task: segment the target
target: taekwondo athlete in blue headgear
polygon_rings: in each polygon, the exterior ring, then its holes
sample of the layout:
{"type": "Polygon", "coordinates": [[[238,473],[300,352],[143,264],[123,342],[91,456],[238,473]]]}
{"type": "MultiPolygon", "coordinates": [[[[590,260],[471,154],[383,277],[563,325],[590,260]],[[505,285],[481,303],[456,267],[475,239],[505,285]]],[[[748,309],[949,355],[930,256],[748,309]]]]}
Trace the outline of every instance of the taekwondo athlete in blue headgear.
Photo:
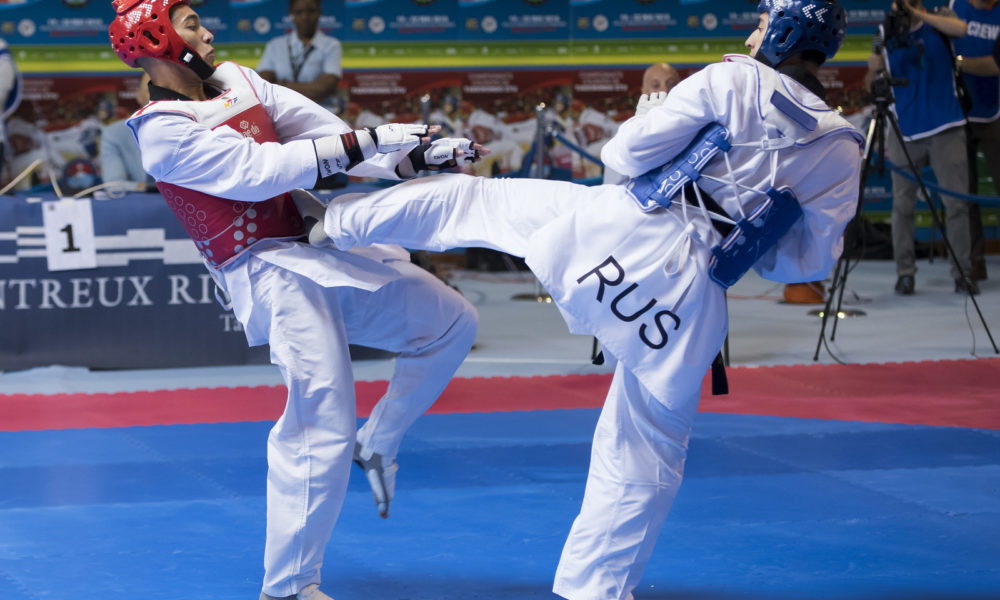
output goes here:
{"type": "Polygon", "coordinates": [[[391,240],[408,247],[437,250],[478,245],[522,256],[552,296],[573,333],[597,336],[617,367],[593,440],[590,470],[581,510],[572,527],[555,575],[554,592],[570,600],[624,599],[637,585],[681,482],[692,422],[698,406],[702,381],[724,341],[728,324],[724,290],[749,268],[776,282],[805,282],[825,278],[842,251],[841,234],[856,210],[862,159],[862,136],[824,102],[816,71],[839,47],[847,23],[843,9],[833,1],[775,1],[762,3],[759,25],[747,40],[750,56],[730,55],[683,80],[658,104],[624,122],[600,154],[606,165],[633,179],[629,184],[588,187],[565,182],[441,175],[431,183],[407,182],[360,199],[329,204],[324,229],[339,249],[391,240]],[[825,32],[819,36],[808,34],[809,23],[825,32]]]}

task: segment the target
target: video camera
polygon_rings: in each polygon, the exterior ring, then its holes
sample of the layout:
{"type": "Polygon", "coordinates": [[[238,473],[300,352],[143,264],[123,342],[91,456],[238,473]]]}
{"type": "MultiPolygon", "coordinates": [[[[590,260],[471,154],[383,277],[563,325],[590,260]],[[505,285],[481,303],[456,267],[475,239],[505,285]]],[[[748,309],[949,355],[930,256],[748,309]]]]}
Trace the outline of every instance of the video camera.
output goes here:
{"type": "Polygon", "coordinates": [[[916,7],[916,2],[912,0],[896,0],[894,8],[887,14],[884,26],[884,46],[890,50],[909,47],[913,44],[910,33],[914,18],[911,10],[916,7]]]}
{"type": "Polygon", "coordinates": [[[885,70],[879,72],[872,81],[870,89],[873,101],[876,105],[885,104],[891,104],[894,100],[891,89],[893,87],[900,87],[909,85],[909,80],[905,78],[890,77],[885,70]]]}

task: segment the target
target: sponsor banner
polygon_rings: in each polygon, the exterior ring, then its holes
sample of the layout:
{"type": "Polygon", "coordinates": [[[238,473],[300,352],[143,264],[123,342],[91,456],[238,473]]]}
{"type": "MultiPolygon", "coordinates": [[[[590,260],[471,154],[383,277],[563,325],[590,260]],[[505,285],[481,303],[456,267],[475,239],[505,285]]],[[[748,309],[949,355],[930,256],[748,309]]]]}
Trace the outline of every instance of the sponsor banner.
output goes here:
{"type": "MultiPolygon", "coordinates": [[[[573,28],[572,33],[574,39],[612,39],[677,37],[686,35],[703,37],[718,30],[718,20],[713,13],[707,13],[706,20],[712,27],[700,28],[698,16],[694,18],[693,28],[684,16],[693,9],[676,0],[571,0],[573,28]]],[[[704,7],[700,5],[699,10],[704,11],[704,7]]]]}
{"type": "MultiPolygon", "coordinates": [[[[496,41],[488,44],[469,42],[440,42],[388,43],[375,45],[352,42],[343,43],[343,67],[345,71],[372,70],[423,70],[429,67],[480,70],[486,68],[505,68],[509,69],[570,66],[581,68],[600,65],[637,66],[666,61],[679,66],[698,66],[717,61],[725,54],[746,52],[743,38],[690,39],[585,41],[496,41]]],[[[46,46],[20,46],[12,49],[19,67],[25,74],[134,73],[103,46],[46,46]]],[[[217,61],[232,60],[252,68],[258,67],[264,43],[231,43],[216,45],[217,61]]],[[[831,64],[864,64],[872,51],[872,36],[849,36],[831,64]]]]}
{"type": "MultiPolygon", "coordinates": [[[[481,163],[467,168],[468,172],[481,175],[530,175],[525,158],[531,156],[536,139],[539,107],[544,124],[551,123],[563,140],[573,145],[558,142],[553,145],[551,160],[568,179],[590,179],[601,176],[602,168],[595,160],[604,144],[617,130],[618,124],[632,115],[639,95],[644,68],[612,68],[450,70],[346,72],[342,84],[339,116],[355,128],[373,126],[390,121],[405,122],[423,121],[441,125],[447,135],[469,137],[490,146],[494,153],[481,163]]],[[[863,119],[860,90],[865,67],[832,66],[823,68],[819,76],[831,91],[831,100],[850,114],[856,113],[863,119]]],[[[696,71],[698,67],[680,67],[679,72],[683,78],[696,71]]]]}
{"type": "Polygon", "coordinates": [[[107,41],[107,32],[113,13],[110,8],[110,2],[98,0],[6,0],[0,3],[0,35],[12,46],[23,44],[92,44],[97,40],[107,41]]]}
{"type": "Polygon", "coordinates": [[[64,193],[71,194],[95,185],[101,177],[98,153],[101,132],[104,125],[127,117],[137,109],[136,93],[139,77],[137,72],[124,76],[28,76],[24,78],[22,100],[17,110],[7,120],[7,170],[12,178],[37,160],[42,160],[41,166],[22,182],[21,189],[28,189],[33,185],[50,183],[54,177],[64,193]]]}
{"type": "MultiPolygon", "coordinates": [[[[449,135],[467,135],[494,145],[496,156],[469,171],[484,175],[520,173],[536,136],[536,108],[544,104],[546,113],[560,121],[563,135],[592,156],[598,157],[601,145],[617,130],[615,124],[631,116],[638,97],[644,67],[613,66],[569,69],[538,68],[457,70],[371,70],[346,72],[339,90],[338,115],[354,127],[376,126],[389,121],[402,122],[428,121],[442,124],[449,135]]],[[[101,182],[99,138],[103,124],[127,117],[137,108],[135,101],[136,74],[93,76],[26,76],[24,98],[17,112],[8,120],[9,170],[12,177],[39,158],[43,166],[22,183],[21,190],[49,182],[55,176],[64,193],[73,193],[101,182]]],[[[830,103],[863,120],[861,88],[865,67],[832,65],[821,70],[820,77],[830,91],[830,103]]],[[[573,178],[589,178],[599,174],[601,166],[567,149],[563,161],[573,178]]],[[[699,67],[682,66],[678,69],[684,78],[699,67]]]]}
{"type": "Polygon", "coordinates": [[[371,44],[387,42],[423,40],[430,40],[434,41],[458,39],[458,0],[345,0],[343,11],[345,27],[342,40],[371,44]]]}
{"type": "MultiPolygon", "coordinates": [[[[592,39],[681,38],[746,37],[757,25],[759,14],[756,1],[738,0],[570,0],[571,10],[572,36],[574,40],[592,39]]],[[[873,33],[877,25],[884,22],[887,5],[877,8],[868,0],[843,0],[839,3],[847,10],[851,34],[873,33]]]]}
{"type": "MultiPolygon", "coordinates": [[[[338,115],[356,128],[395,122],[427,121],[442,124],[449,136],[465,134],[498,146],[495,157],[470,170],[483,175],[520,173],[536,136],[536,109],[544,103],[544,112],[560,121],[563,135],[591,155],[597,157],[602,145],[614,132],[617,124],[631,116],[639,94],[644,67],[611,66],[567,69],[540,68],[456,70],[373,70],[345,72],[339,93],[338,115]]],[[[22,183],[21,189],[47,183],[55,176],[64,193],[73,193],[101,182],[100,160],[97,154],[102,125],[129,116],[137,107],[135,100],[136,75],[25,77],[25,96],[18,110],[8,121],[9,172],[12,177],[39,158],[44,164],[22,183]]],[[[821,70],[820,77],[828,88],[830,104],[841,107],[851,120],[864,121],[862,85],[865,67],[833,64],[821,70]]],[[[590,178],[600,172],[600,166],[567,150],[565,161],[573,178],[590,178]]],[[[684,78],[698,67],[682,66],[677,69],[684,78]]]]}
{"type": "Polygon", "coordinates": [[[511,2],[507,0],[458,0],[458,21],[460,25],[459,40],[484,42],[518,40],[562,40],[568,43],[571,36],[571,12],[569,3],[564,0],[526,0],[522,2],[511,2]]]}
{"type": "MultiPolygon", "coordinates": [[[[256,43],[260,45],[257,57],[263,50],[263,45],[272,38],[294,31],[294,26],[288,13],[289,9],[289,0],[228,0],[228,4],[215,2],[226,8],[225,23],[229,25],[222,37],[214,29],[210,28],[216,35],[216,42],[256,43]]],[[[345,27],[343,2],[337,2],[330,0],[321,0],[321,13],[318,29],[327,35],[343,40],[345,27]]]]}
{"type": "MultiPolygon", "coordinates": [[[[454,42],[553,41],[620,40],[709,39],[745,37],[757,22],[756,2],[744,0],[525,0],[518,2],[502,0],[322,0],[321,30],[342,40],[364,44],[414,41],[454,42]]],[[[110,21],[114,17],[108,0],[0,0],[0,34],[10,45],[79,45],[104,46],[110,21]]],[[[291,29],[287,0],[190,0],[205,26],[215,35],[216,44],[264,42],[291,29]]],[[[840,3],[847,9],[851,35],[870,35],[884,19],[888,8],[870,0],[844,0],[840,3]]],[[[928,7],[944,3],[929,2],[928,7]]]]}
{"type": "Polygon", "coordinates": [[[99,368],[148,368],[265,363],[269,360],[267,347],[249,348],[237,319],[216,302],[214,284],[190,241],[160,195],[133,194],[124,198],[92,202],[96,268],[49,271],[46,262],[46,238],[42,216],[43,202],[27,202],[23,196],[0,204],[0,372],[53,364],[99,368]]]}

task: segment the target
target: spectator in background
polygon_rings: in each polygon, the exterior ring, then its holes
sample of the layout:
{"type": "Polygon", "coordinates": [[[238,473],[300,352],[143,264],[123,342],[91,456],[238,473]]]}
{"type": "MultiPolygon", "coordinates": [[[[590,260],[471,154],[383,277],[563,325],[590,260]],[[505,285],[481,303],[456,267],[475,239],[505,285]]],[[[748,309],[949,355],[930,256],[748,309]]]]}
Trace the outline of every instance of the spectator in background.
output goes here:
{"type": "Polygon", "coordinates": [[[0,118],[0,172],[5,165],[8,152],[8,145],[6,126],[6,120],[16,109],[20,103],[22,87],[21,82],[21,75],[10,51],[5,41],[0,38],[0,107],[2,107],[2,118],[0,118]]]}
{"type": "Polygon", "coordinates": [[[667,63],[655,63],[646,69],[643,76],[641,94],[651,94],[657,92],[663,92],[667,93],[680,82],[681,78],[677,70],[667,63]]]}
{"type": "MultiPolygon", "coordinates": [[[[584,104],[576,117],[576,126],[574,132],[577,142],[591,156],[599,157],[604,144],[615,135],[620,124],[605,113],[584,104]]],[[[602,165],[588,160],[582,160],[582,166],[584,177],[602,177],[602,165]]]]}
{"type": "Polygon", "coordinates": [[[560,133],[565,134],[573,130],[575,116],[572,112],[572,100],[568,93],[561,92],[556,94],[552,104],[552,109],[547,111],[546,117],[548,124],[551,129],[560,133]]]}
{"type": "MultiPolygon", "coordinates": [[[[873,53],[869,57],[865,82],[866,90],[880,73],[909,80],[909,84],[893,88],[895,102],[892,108],[899,122],[905,149],[896,135],[887,135],[886,156],[893,165],[908,170],[907,153],[917,169],[930,165],[941,188],[965,193],[968,189],[968,168],[966,148],[965,118],[957,95],[949,37],[960,37],[966,34],[966,24],[946,7],[936,14],[925,11],[921,0],[900,0],[891,6],[908,14],[912,24],[909,31],[887,33],[885,26],[880,28],[873,53]]],[[[917,199],[918,185],[894,169],[891,176],[893,195],[892,218],[892,241],[897,273],[896,294],[907,295],[914,294],[916,269],[914,211],[917,199]]],[[[969,202],[947,194],[941,194],[946,214],[947,238],[953,252],[951,272],[956,292],[978,294],[978,285],[968,277],[971,270],[971,253],[969,217],[969,202]]]]}
{"type": "MultiPolygon", "coordinates": [[[[110,192],[139,191],[151,191],[155,189],[155,182],[145,171],[142,164],[140,149],[134,135],[126,123],[127,119],[114,120],[114,109],[110,108],[102,118],[105,124],[102,128],[98,156],[102,179],[105,184],[117,184],[108,186],[110,192]]],[[[149,76],[143,72],[136,89],[136,100],[140,108],[149,103],[149,76]]]]}
{"type": "Polygon", "coordinates": [[[471,165],[473,172],[480,175],[497,175],[520,169],[524,153],[510,126],[498,117],[481,108],[475,106],[470,102],[463,100],[459,102],[458,112],[465,125],[463,135],[482,145],[488,145],[492,154],[492,158],[471,165]]]}
{"type": "Polygon", "coordinates": [[[342,49],[339,40],[325,34],[318,29],[321,12],[321,0],[289,0],[289,14],[295,31],[270,40],[267,44],[257,70],[263,79],[289,88],[324,106],[329,106],[329,98],[336,90],[342,75],[342,49]]]}
{"type": "MultiPolygon", "coordinates": [[[[970,93],[971,107],[967,115],[968,122],[970,173],[970,192],[978,194],[977,149],[981,150],[984,155],[988,171],[996,186],[1000,186],[1000,76],[979,70],[974,64],[971,70],[966,69],[965,63],[978,59],[985,62],[987,67],[992,63],[991,55],[1000,27],[1000,0],[951,0],[951,9],[967,24],[965,36],[955,40],[956,65],[970,93]]],[[[985,243],[979,203],[970,203],[969,209],[971,245],[971,268],[970,277],[973,281],[986,280],[985,243]]]]}
{"type": "Polygon", "coordinates": [[[957,65],[963,73],[985,76],[996,76],[1000,75],[1000,35],[995,40],[992,49],[992,55],[976,57],[963,56],[960,65],[957,65]]]}
{"type": "MultiPolygon", "coordinates": [[[[655,98],[654,103],[662,103],[671,89],[679,83],[681,79],[677,70],[667,63],[654,63],[645,70],[642,79],[641,92],[648,100],[654,94],[662,92],[662,97],[655,98]]],[[[602,183],[616,185],[627,183],[628,178],[605,166],[602,183]]]]}
{"type": "Polygon", "coordinates": [[[347,113],[353,116],[354,127],[357,129],[370,128],[374,128],[384,124],[389,123],[385,117],[374,112],[356,102],[349,102],[347,106],[347,113]]]}
{"type": "Polygon", "coordinates": [[[450,94],[445,96],[440,107],[431,112],[428,119],[428,125],[441,125],[441,136],[463,136],[465,127],[463,118],[459,111],[459,107],[461,100],[453,94],[450,94]]]}

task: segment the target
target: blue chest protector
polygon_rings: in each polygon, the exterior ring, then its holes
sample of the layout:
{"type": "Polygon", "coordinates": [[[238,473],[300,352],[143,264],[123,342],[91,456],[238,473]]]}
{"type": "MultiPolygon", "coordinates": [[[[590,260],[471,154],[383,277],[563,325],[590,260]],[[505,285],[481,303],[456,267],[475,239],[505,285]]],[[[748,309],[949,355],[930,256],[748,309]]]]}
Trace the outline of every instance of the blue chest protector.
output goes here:
{"type": "Polygon", "coordinates": [[[803,214],[802,208],[793,192],[787,187],[779,190],[772,187],[767,190],[767,199],[748,216],[739,220],[733,230],[716,246],[711,249],[712,255],[709,264],[709,277],[726,290],[737,282],[792,226],[803,214]]]}
{"type": "MultiPolygon", "coordinates": [[[[712,255],[709,265],[709,277],[726,290],[737,282],[792,226],[803,214],[794,192],[787,188],[777,190],[772,187],[766,191],[767,199],[749,215],[739,220],[719,244],[711,249],[712,255]]],[[[721,124],[711,123],[703,128],[687,146],[669,163],[633,179],[626,185],[626,190],[645,212],[661,207],[666,208],[678,200],[677,195],[685,185],[698,180],[705,165],[720,152],[726,152],[731,148],[729,131],[721,124]]],[[[712,200],[713,207],[706,204],[706,208],[729,218],[712,200]]]]}

